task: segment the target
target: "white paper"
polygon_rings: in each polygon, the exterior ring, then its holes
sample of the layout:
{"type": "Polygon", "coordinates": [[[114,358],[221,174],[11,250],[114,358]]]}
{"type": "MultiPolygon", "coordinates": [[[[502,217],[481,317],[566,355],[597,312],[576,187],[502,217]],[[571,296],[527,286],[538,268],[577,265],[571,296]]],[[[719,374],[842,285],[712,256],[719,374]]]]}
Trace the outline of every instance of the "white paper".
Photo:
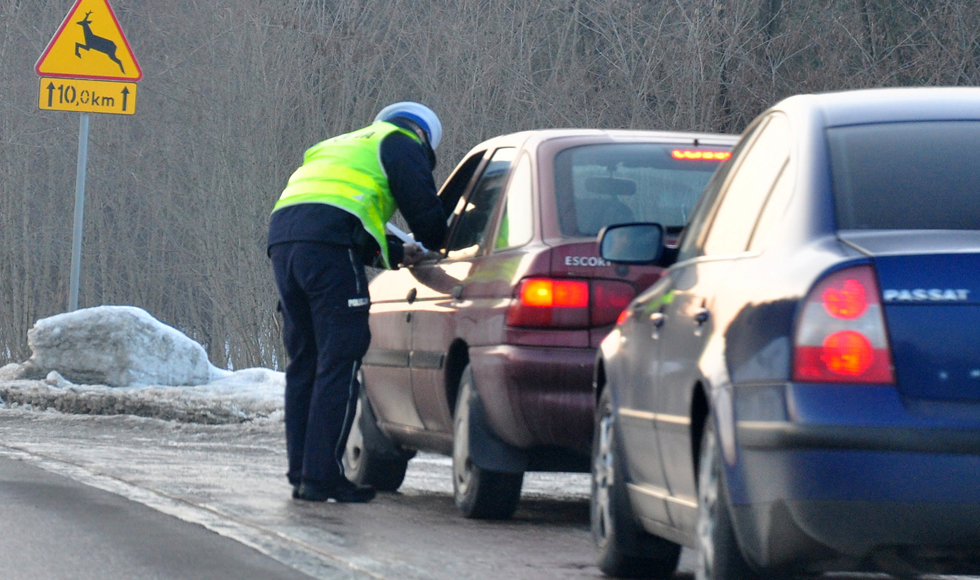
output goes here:
{"type": "Polygon", "coordinates": [[[412,235],[406,232],[389,222],[386,225],[387,230],[392,234],[398,238],[404,243],[412,244],[416,244],[421,247],[423,251],[428,251],[421,242],[416,241],[412,235]]]}

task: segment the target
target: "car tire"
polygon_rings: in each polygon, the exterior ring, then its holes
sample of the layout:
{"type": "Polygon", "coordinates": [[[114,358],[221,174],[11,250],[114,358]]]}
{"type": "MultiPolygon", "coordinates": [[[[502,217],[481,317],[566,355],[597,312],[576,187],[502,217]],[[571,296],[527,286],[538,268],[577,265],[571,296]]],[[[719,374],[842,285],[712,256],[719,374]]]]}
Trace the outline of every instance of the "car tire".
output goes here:
{"type": "Polygon", "coordinates": [[[369,401],[362,386],[358,401],[355,417],[343,456],[343,464],[346,478],[357,484],[371,486],[380,491],[396,491],[404,481],[409,460],[413,457],[414,453],[402,450],[385,435],[379,428],[369,401]]]}
{"type": "Polygon", "coordinates": [[[708,416],[701,444],[698,474],[698,511],[697,528],[698,553],[695,574],[696,580],[754,580],[760,577],[749,565],[744,558],[737,542],[731,517],[730,502],[724,480],[723,460],[713,418],[708,416]]]}
{"type": "Polygon", "coordinates": [[[649,534],[637,523],[628,499],[621,455],[616,438],[615,413],[608,388],[601,395],[597,407],[592,452],[592,490],[590,504],[591,531],[597,552],[597,565],[605,575],[621,578],[671,578],[677,567],[682,546],[649,534]]]}
{"type": "Polygon", "coordinates": [[[470,451],[470,425],[472,404],[478,395],[474,383],[471,367],[467,365],[463,370],[454,416],[453,451],[452,459],[453,483],[455,503],[465,517],[475,519],[509,519],[515,512],[519,502],[523,480],[523,472],[514,473],[498,472],[480,468],[472,462],[470,451]]]}

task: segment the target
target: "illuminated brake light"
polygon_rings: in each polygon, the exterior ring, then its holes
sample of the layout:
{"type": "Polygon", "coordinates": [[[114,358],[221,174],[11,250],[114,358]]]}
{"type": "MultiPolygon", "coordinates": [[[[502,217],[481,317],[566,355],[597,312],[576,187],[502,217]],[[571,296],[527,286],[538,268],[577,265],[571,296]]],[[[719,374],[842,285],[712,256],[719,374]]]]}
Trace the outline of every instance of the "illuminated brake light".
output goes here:
{"type": "Polygon", "coordinates": [[[514,327],[559,328],[586,328],[612,325],[629,304],[636,292],[632,284],[626,281],[537,278],[522,279],[507,315],[507,325],[514,327]]]}
{"type": "Polygon", "coordinates": [[[837,374],[852,376],[859,376],[871,366],[874,358],[873,348],[867,338],[859,332],[851,331],[841,331],[828,336],[825,340],[823,346],[822,361],[829,370],[837,374]]]}
{"type": "Polygon", "coordinates": [[[880,384],[894,384],[894,372],[877,282],[871,266],[863,265],[835,272],[819,282],[809,293],[798,322],[794,345],[793,380],[805,382],[880,384]]]}
{"type": "Polygon", "coordinates": [[[507,325],[517,327],[584,328],[589,326],[589,305],[590,295],[588,282],[583,280],[536,278],[527,278],[520,283],[514,300],[507,314],[507,325]]]}
{"type": "Polygon", "coordinates": [[[587,283],[576,281],[556,281],[554,285],[554,306],[561,308],[584,308],[588,307],[589,301],[589,288],[587,283]]]}
{"type": "Polygon", "coordinates": [[[674,159],[683,160],[696,160],[719,161],[725,161],[731,157],[731,151],[690,150],[674,149],[671,154],[674,159]]]}
{"type": "Polygon", "coordinates": [[[629,318],[630,314],[629,309],[622,310],[617,318],[616,323],[617,326],[621,325],[629,318]]]}
{"type": "Polygon", "coordinates": [[[540,307],[583,308],[588,306],[589,294],[588,284],[582,281],[537,279],[528,279],[522,283],[520,291],[520,301],[523,306],[540,307]]]}
{"type": "Polygon", "coordinates": [[[553,282],[549,280],[527,280],[522,285],[520,293],[520,300],[522,305],[529,306],[548,307],[553,306],[554,299],[553,282]]]}
{"type": "Polygon", "coordinates": [[[822,295],[823,303],[828,313],[835,318],[846,319],[856,319],[866,311],[868,304],[865,286],[859,281],[848,277],[838,286],[829,286],[824,290],[822,295]]]}

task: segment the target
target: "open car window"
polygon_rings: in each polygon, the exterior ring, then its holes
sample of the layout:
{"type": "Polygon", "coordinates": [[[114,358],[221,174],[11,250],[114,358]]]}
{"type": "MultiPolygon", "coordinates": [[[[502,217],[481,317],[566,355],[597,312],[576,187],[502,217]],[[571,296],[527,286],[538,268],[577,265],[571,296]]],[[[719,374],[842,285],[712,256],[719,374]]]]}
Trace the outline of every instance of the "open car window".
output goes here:
{"type": "Polygon", "coordinates": [[[446,181],[438,193],[439,198],[445,213],[451,222],[454,216],[453,212],[466,189],[472,180],[486,154],[485,150],[472,155],[463,162],[446,181]]]}
{"type": "Polygon", "coordinates": [[[459,199],[453,214],[453,222],[446,252],[448,258],[463,258],[475,255],[485,246],[490,219],[506,181],[507,176],[516,154],[516,148],[509,147],[496,150],[468,195],[459,199]]]}

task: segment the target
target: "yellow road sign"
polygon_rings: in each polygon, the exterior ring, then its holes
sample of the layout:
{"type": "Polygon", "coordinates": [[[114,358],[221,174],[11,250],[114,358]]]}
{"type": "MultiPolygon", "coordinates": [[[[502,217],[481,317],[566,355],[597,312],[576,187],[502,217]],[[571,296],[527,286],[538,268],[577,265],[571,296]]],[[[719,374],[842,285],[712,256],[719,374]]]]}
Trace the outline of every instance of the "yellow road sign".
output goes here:
{"type": "Polygon", "coordinates": [[[111,80],[138,81],[142,76],[142,72],[107,0],[77,0],[36,64],[35,70],[41,76],[111,80]]]}
{"type": "Polygon", "coordinates": [[[107,81],[42,77],[40,81],[39,108],[43,110],[51,110],[131,115],[135,113],[136,105],[136,82],[113,82],[107,81]]]}

